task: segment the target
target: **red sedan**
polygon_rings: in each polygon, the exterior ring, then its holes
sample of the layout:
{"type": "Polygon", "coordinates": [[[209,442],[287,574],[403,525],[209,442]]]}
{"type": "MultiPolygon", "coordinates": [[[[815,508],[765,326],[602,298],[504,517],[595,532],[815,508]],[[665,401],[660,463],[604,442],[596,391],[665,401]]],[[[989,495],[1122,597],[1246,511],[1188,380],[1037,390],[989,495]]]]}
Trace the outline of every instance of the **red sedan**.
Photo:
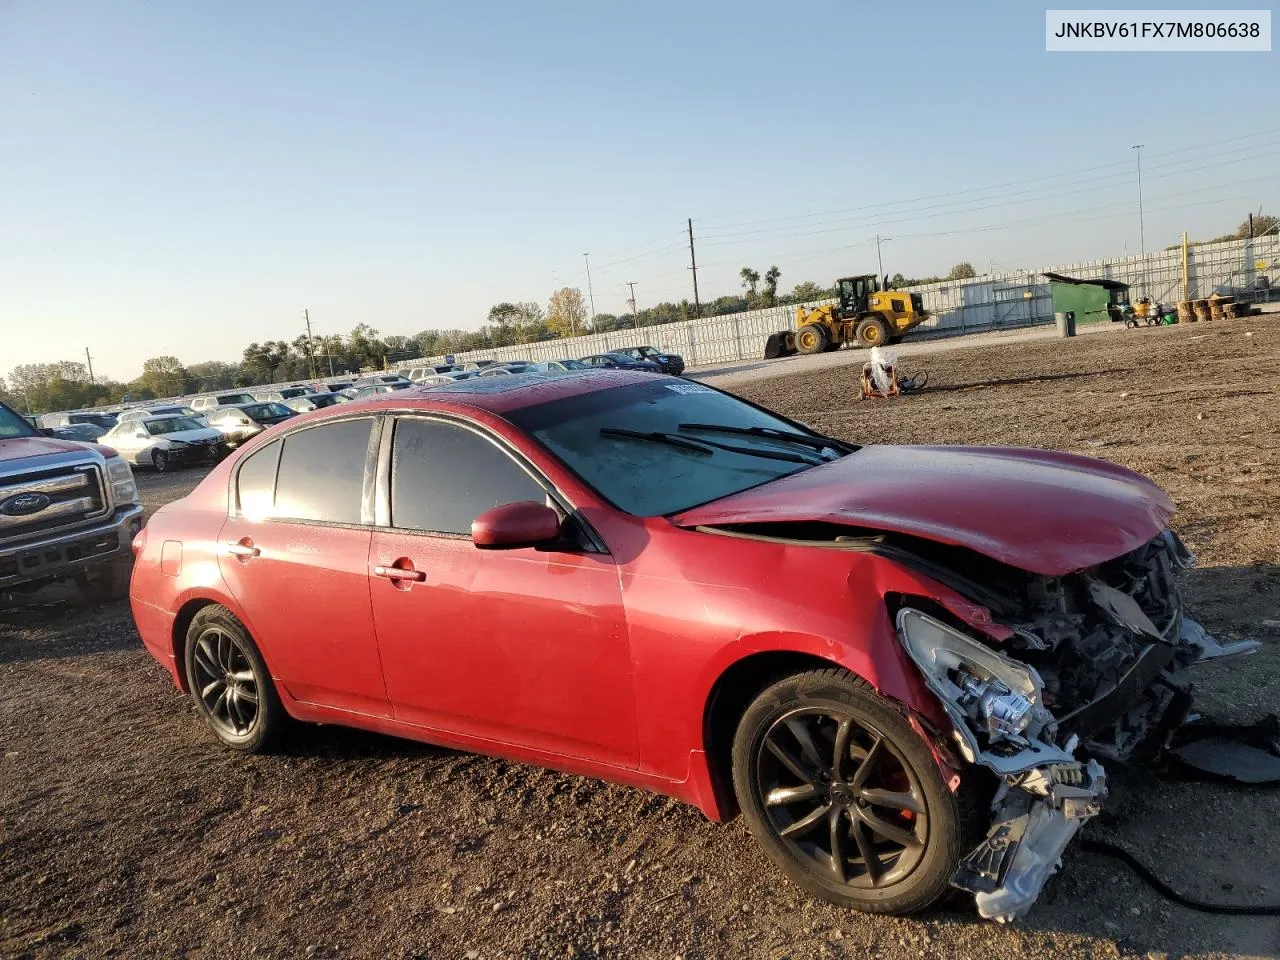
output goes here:
{"type": "Polygon", "coordinates": [[[479,378],[305,414],[261,435],[211,472],[192,494],[159,510],[136,540],[131,605],[142,638],[223,744],[238,751],[261,751],[278,738],[287,719],[343,724],[506,757],[652,789],[690,802],[718,821],[742,812],[768,855],[801,887],[834,902],[880,913],[921,910],[954,886],[973,892],[982,915],[1008,920],[1029,908],[1067,843],[1106,797],[1102,761],[1137,758],[1189,708],[1181,667],[1226,651],[1183,614],[1171,573],[1191,559],[1166,524],[1174,505],[1152,482],[1109,463],[1056,453],[996,448],[862,446],[841,442],[703,384],[653,374],[597,371],[479,378]]]}

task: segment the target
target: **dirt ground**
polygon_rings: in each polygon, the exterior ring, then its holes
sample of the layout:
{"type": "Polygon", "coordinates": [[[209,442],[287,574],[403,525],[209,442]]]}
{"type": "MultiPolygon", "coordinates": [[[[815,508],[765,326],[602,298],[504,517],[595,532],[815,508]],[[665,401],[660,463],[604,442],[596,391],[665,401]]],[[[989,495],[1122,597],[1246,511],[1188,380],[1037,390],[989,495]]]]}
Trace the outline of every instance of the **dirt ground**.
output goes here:
{"type": "MultiPolygon", "coordinates": [[[[1027,919],[1009,928],[983,922],[963,903],[915,920],[870,918],[809,899],[778,876],[740,823],[714,826],[691,808],[634,790],[398,740],[328,728],[300,730],[281,754],[245,759],[220,750],[140,644],[124,602],[93,609],[50,589],[0,613],[0,957],[152,957],[709,958],[1251,956],[1280,956],[1280,920],[1198,914],[1166,901],[1113,861],[1074,850],[1027,919]]],[[[930,385],[922,394],[891,401],[857,402],[853,366],[752,382],[741,393],[839,436],[864,442],[1009,444],[1064,449],[1109,459],[1152,475],[1180,504],[1176,526],[1202,563],[1183,584],[1195,611],[1219,637],[1258,636],[1263,652],[1238,664],[1204,668],[1198,685],[1203,713],[1248,721],[1276,708],[1280,655],[1280,613],[1280,319],[1268,318],[1031,343],[990,344],[910,359],[907,370],[928,369],[930,385]]],[[[1118,778],[1111,804],[1088,832],[1126,846],[1182,891],[1198,897],[1240,902],[1280,902],[1280,791],[1163,782],[1135,774],[1118,778]]],[[[149,507],[183,494],[200,476],[141,477],[149,507]]]]}

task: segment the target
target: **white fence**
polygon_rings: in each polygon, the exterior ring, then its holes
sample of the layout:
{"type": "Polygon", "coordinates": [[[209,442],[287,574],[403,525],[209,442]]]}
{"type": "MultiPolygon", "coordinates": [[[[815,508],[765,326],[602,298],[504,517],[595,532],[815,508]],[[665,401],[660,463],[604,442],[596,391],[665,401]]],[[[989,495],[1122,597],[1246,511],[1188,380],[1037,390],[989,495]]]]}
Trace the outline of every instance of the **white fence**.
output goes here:
{"type": "MultiPolygon", "coordinates": [[[[1052,298],[1045,271],[1088,279],[1112,279],[1129,284],[1131,301],[1147,295],[1154,301],[1172,303],[1183,298],[1182,250],[1177,249],[1113,260],[1098,260],[926,285],[908,288],[920,293],[931,316],[910,337],[951,335],[1053,322],[1052,298]]],[[[762,357],[767,335],[796,326],[794,305],[693,320],[454,354],[457,363],[480,359],[535,361],[588,356],[626,347],[648,344],[683,356],[688,367],[762,357]]],[[[1214,293],[1252,295],[1259,276],[1274,280],[1280,269],[1280,237],[1272,233],[1266,237],[1192,246],[1188,254],[1187,286],[1190,299],[1207,297],[1214,293]]],[[[402,370],[426,363],[443,363],[442,356],[398,364],[402,370]]]]}

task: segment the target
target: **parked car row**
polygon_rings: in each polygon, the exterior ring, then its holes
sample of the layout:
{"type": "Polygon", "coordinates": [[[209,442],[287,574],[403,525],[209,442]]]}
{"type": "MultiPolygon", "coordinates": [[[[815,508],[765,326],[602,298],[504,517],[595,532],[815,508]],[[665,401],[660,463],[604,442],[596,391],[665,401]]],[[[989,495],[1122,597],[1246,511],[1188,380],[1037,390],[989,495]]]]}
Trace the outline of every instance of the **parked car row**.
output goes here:
{"type": "Polygon", "coordinates": [[[132,407],[117,412],[96,409],[45,414],[31,421],[46,436],[86,443],[105,442],[118,448],[131,464],[162,470],[208,458],[216,459],[268,427],[292,416],[355,400],[366,400],[414,386],[439,386],[475,377],[498,377],[530,372],[566,372],[589,369],[637,370],[679,375],[685,370],[683,358],[643,345],[577,359],[563,358],[541,361],[501,361],[481,359],[459,364],[438,364],[415,367],[408,374],[382,373],[346,381],[300,382],[257,389],[248,388],[197,395],[180,401],[132,407]],[[184,435],[194,430],[217,433],[220,439],[213,443],[184,435]],[[186,420],[179,429],[173,423],[186,420]]]}
{"type": "Polygon", "coordinates": [[[438,385],[477,376],[482,377],[513,375],[528,372],[563,372],[586,369],[620,369],[657,372],[680,376],[686,367],[681,356],[661,352],[651,346],[628,347],[579,359],[560,358],[543,361],[518,360],[500,361],[485,359],[459,364],[430,365],[411,369],[408,375],[410,381],[424,385],[438,385]]]}

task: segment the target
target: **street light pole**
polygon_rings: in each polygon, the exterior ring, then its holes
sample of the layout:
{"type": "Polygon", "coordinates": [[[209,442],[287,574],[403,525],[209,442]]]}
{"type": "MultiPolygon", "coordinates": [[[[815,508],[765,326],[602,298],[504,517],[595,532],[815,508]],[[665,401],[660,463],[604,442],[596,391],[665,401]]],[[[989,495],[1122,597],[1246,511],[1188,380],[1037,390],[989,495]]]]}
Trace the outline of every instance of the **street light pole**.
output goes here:
{"type": "Polygon", "coordinates": [[[586,268],[586,272],[588,283],[589,298],[591,313],[591,318],[593,322],[595,317],[594,300],[591,277],[589,265],[589,253],[583,253],[586,268]]]}
{"type": "Polygon", "coordinates": [[[1145,145],[1139,144],[1130,146],[1136,151],[1137,161],[1137,177],[1139,208],[1140,226],[1140,251],[1145,256],[1145,234],[1143,208],[1143,196],[1141,170],[1141,148],[1145,145]]]}

